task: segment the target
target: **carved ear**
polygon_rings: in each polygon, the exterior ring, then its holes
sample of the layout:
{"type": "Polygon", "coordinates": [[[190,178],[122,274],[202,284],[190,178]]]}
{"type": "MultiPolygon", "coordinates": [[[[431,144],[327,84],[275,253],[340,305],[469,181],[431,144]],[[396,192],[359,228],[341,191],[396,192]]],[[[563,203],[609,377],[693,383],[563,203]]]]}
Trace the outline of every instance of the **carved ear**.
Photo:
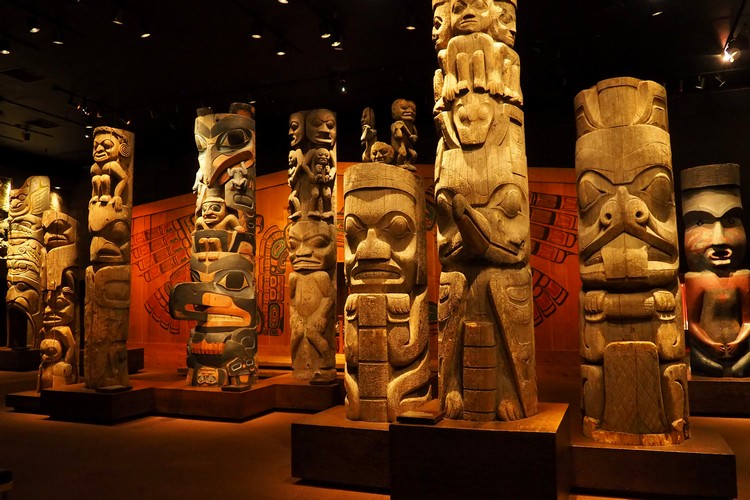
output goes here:
{"type": "Polygon", "coordinates": [[[119,148],[119,153],[121,157],[127,158],[131,156],[132,152],[131,148],[130,147],[127,143],[123,142],[121,142],[119,148]]]}

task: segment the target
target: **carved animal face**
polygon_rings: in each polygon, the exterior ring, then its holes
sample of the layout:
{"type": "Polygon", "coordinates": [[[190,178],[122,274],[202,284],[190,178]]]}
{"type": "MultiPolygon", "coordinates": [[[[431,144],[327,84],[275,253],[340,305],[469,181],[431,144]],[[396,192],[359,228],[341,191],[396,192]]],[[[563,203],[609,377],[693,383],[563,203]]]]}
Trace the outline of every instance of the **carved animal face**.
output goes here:
{"type": "Polygon", "coordinates": [[[321,145],[333,148],[336,142],[336,118],[334,113],[325,109],[317,109],[310,112],[306,117],[305,130],[308,140],[316,145],[321,145]]]}
{"type": "Polygon", "coordinates": [[[336,266],[336,251],[335,228],[323,221],[304,220],[293,224],[290,228],[287,240],[289,247],[289,259],[293,269],[299,271],[329,270],[336,266]]]}
{"type": "Polygon", "coordinates": [[[373,162],[384,163],[392,163],[394,156],[394,151],[392,146],[384,142],[376,141],[371,148],[371,157],[373,162]]]}
{"type": "Polygon", "coordinates": [[[393,189],[361,189],[348,192],[345,199],[345,219],[344,223],[346,236],[345,253],[345,269],[352,291],[358,292],[377,291],[408,293],[415,287],[418,269],[417,255],[418,247],[418,231],[419,223],[416,200],[406,192],[393,189]]]}
{"type": "Polygon", "coordinates": [[[659,165],[645,168],[627,184],[613,183],[603,170],[588,170],[580,173],[578,182],[580,257],[582,278],[604,286],[605,281],[624,283],[624,287],[637,286],[644,283],[657,284],[673,279],[676,273],[678,253],[671,170],[659,165]]]}
{"type": "Polygon", "coordinates": [[[465,34],[479,32],[487,32],[492,19],[492,0],[452,0],[451,7],[451,24],[453,32],[457,34],[465,34]]]}
{"type": "Polygon", "coordinates": [[[242,114],[217,114],[200,116],[196,118],[195,127],[195,136],[197,148],[199,152],[198,158],[204,181],[210,187],[218,188],[220,176],[229,168],[243,163],[247,167],[253,167],[255,163],[255,122],[249,117],[242,114]]]}
{"type": "MultiPolygon", "coordinates": [[[[30,323],[38,321],[42,311],[42,306],[43,272],[41,265],[31,260],[14,259],[14,255],[9,255],[8,263],[6,304],[22,312],[30,323]],[[33,320],[34,316],[38,319],[33,320]]],[[[31,325],[36,328],[42,325],[31,325]]],[[[11,248],[11,252],[18,249],[11,248]]]]}
{"type": "Polygon", "coordinates": [[[50,181],[48,177],[40,176],[32,176],[27,179],[21,187],[10,191],[9,210],[9,218],[14,219],[29,214],[33,215],[37,217],[41,217],[43,211],[48,209],[50,204],[50,181]]]}
{"type": "Polygon", "coordinates": [[[691,209],[684,214],[685,230],[685,250],[690,270],[719,272],[739,269],[742,266],[746,248],[746,236],[742,221],[742,210],[739,189],[713,189],[697,190],[689,195],[683,195],[683,207],[689,205],[691,209]]]}
{"type": "Polygon", "coordinates": [[[90,251],[91,262],[122,263],[130,261],[130,225],[128,219],[129,210],[124,209],[119,212],[115,211],[112,205],[105,205],[95,204],[89,206],[89,226],[92,236],[90,251]]]}

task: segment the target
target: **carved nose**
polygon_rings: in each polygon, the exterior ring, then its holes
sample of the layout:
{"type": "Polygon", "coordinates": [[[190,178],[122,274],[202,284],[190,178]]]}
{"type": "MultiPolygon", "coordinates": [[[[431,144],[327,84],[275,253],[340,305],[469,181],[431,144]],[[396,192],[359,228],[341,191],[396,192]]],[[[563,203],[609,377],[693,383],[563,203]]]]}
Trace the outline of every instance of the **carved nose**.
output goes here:
{"type": "Polygon", "coordinates": [[[378,239],[374,229],[371,228],[367,230],[367,237],[359,245],[356,252],[357,259],[390,259],[390,248],[388,244],[378,239]]]}
{"type": "Polygon", "coordinates": [[[632,198],[627,201],[626,206],[627,222],[643,226],[646,224],[650,216],[650,213],[646,204],[641,200],[637,198],[632,198]]]}
{"type": "Polygon", "coordinates": [[[617,215],[619,215],[619,207],[618,203],[614,200],[609,200],[602,208],[600,214],[600,222],[603,227],[608,227],[613,224],[617,215]]]}
{"type": "Polygon", "coordinates": [[[724,227],[718,220],[714,225],[712,232],[712,245],[721,245],[726,244],[726,240],[724,232],[724,227]]]}

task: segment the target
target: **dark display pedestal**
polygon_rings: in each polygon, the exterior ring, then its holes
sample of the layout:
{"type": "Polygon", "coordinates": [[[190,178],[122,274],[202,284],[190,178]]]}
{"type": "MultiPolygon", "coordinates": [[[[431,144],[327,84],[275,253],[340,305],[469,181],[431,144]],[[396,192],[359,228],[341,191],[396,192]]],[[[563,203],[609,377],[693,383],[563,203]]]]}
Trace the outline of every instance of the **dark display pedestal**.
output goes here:
{"type": "Polygon", "coordinates": [[[0,350],[0,371],[14,371],[18,372],[25,371],[37,371],[41,362],[41,354],[39,349],[28,349],[14,350],[3,346],[0,350]]]}
{"type": "Polygon", "coordinates": [[[692,375],[688,382],[689,405],[691,414],[719,416],[750,416],[750,378],[717,378],[692,375]]]}
{"type": "Polygon", "coordinates": [[[306,480],[342,484],[350,486],[373,488],[389,488],[389,423],[353,421],[346,419],[344,406],[337,406],[330,409],[292,423],[292,476],[306,480]]]}
{"type": "Polygon", "coordinates": [[[445,419],[434,425],[393,424],[390,429],[390,458],[391,496],[395,499],[430,498],[512,498],[535,499],[567,498],[570,486],[569,465],[569,429],[568,404],[554,403],[540,403],[538,415],[513,422],[478,422],[445,419]]]}
{"type": "Polygon", "coordinates": [[[237,420],[244,420],[274,410],[321,411],[341,403],[343,399],[342,379],[338,379],[333,383],[325,385],[312,385],[307,382],[295,379],[290,375],[283,375],[259,381],[249,390],[236,392],[232,391],[223,391],[217,388],[205,388],[189,386],[182,380],[154,387],[154,411],[158,413],[181,416],[237,420]]]}
{"type": "MultiPolygon", "coordinates": [[[[134,374],[144,369],[144,365],[145,349],[141,347],[142,348],[127,348],[127,358],[128,374],[134,374]]],[[[79,363],[80,375],[84,377],[84,365],[85,349],[81,349],[79,353],[79,363]]],[[[37,369],[39,364],[37,363],[37,369]]]]}
{"type": "Polygon", "coordinates": [[[582,436],[581,426],[574,424],[571,434],[572,486],[577,490],[607,495],[624,496],[638,495],[645,496],[663,495],[685,497],[735,498],[737,494],[736,464],[734,454],[722,437],[713,430],[691,427],[691,438],[679,445],[644,447],[601,444],[582,436]]]}
{"type": "Polygon", "coordinates": [[[76,384],[55,389],[46,389],[41,391],[41,406],[44,412],[49,414],[51,418],[62,420],[79,421],[90,421],[102,423],[109,423],[145,415],[151,412],[153,407],[153,391],[150,385],[137,382],[131,382],[133,386],[131,390],[122,390],[111,392],[99,392],[92,389],[86,389],[84,384],[76,384]]]}
{"type": "Polygon", "coordinates": [[[28,390],[19,392],[6,394],[5,399],[5,406],[12,408],[17,412],[32,413],[45,413],[41,405],[41,394],[35,390],[28,390]]]}

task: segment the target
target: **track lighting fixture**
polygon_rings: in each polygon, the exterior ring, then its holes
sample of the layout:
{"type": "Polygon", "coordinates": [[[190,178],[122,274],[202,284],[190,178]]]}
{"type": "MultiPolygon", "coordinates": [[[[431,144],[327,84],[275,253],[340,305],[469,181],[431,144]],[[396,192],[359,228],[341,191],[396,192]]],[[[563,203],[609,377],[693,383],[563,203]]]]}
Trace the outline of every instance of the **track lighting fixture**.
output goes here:
{"type": "Polygon", "coordinates": [[[262,37],[262,27],[260,22],[256,19],[252,22],[250,31],[252,39],[261,39],[262,37]]]}
{"type": "Polygon", "coordinates": [[[343,36],[340,31],[336,31],[332,36],[330,39],[331,41],[331,47],[341,50],[338,48],[342,47],[343,43],[343,36]]]}
{"type": "Polygon", "coordinates": [[[114,18],[112,21],[115,24],[120,25],[124,25],[124,19],[123,10],[119,7],[116,11],[114,18]]]}
{"type": "Polygon", "coordinates": [[[140,34],[140,38],[144,39],[149,37],[151,36],[151,32],[149,29],[148,25],[149,24],[144,21],[141,26],[140,34]]]}
{"type": "Polygon", "coordinates": [[[715,79],[718,83],[720,88],[726,83],[726,80],[722,78],[723,77],[719,74],[718,73],[715,77],[715,79]]]}
{"type": "Polygon", "coordinates": [[[0,39],[0,54],[7,55],[11,53],[10,41],[6,38],[2,38],[4,39],[0,39]]]}
{"type": "Polygon", "coordinates": [[[33,34],[40,32],[41,30],[38,20],[36,17],[32,16],[33,17],[29,17],[28,22],[29,33],[35,33],[33,34]]]}
{"type": "Polygon", "coordinates": [[[281,56],[285,56],[286,54],[286,44],[285,40],[280,38],[277,42],[276,47],[276,55],[281,56]]]}
{"type": "Polygon", "coordinates": [[[321,21],[320,26],[320,38],[323,39],[327,39],[331,37],[332,35],[332,30],[329,22],[324,19],[324,20],[321,21]]]}
{"type": "Polygon", "coordinates": [[[701,75],[701,76],[698,77],[698,80],[695,86],[695,88],[699,90],[703,90],[705,87],[705,77],[701,75]]]}
{"type": "Polygon", "coordinates": [[[58,29],[57,29],[54,34],[52,38],[52,43],[56,45],[62,45],[64,44],[64,40],[62,30],[58,29]]]}
{"type": "Polygon", "coordinates": [[[405,29],[409,31],[413,31],[416,30],[416,26],[415,17],[413,13],[410,13],[407,17],[406,23],[405,25],[405,29]]]}
{"type": "Polygon", "coordinates": [[[736,38],[731,38],[733,39],[728,40],[723,51],[722,58],[723,62],[733,63],[738,57],[739,59],[740,51],[736,38]]]}

